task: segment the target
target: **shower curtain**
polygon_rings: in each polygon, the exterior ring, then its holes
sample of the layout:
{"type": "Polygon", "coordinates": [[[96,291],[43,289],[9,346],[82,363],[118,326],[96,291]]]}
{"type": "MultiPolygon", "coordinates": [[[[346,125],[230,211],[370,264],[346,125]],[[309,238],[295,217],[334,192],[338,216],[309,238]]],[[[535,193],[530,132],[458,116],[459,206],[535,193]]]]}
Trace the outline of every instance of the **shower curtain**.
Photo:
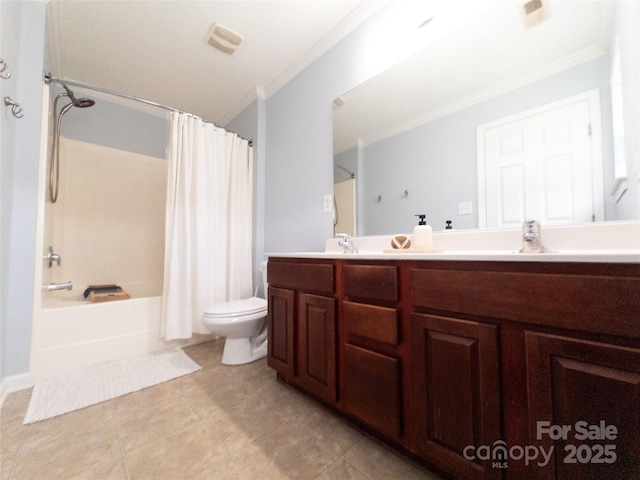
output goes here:
{"type": "Polygon", "coordinates": [[[253,152],[247,141],[233,134],[188,114],[173,112],[170,119],[170,134],[168,152],[168,169],[163,300],[161,334],[166,339],[190,338],[193,333],[210,333],[200,321],[205,309],[213,304],[250,297],[252,293],[252,222],[253,152]]]}

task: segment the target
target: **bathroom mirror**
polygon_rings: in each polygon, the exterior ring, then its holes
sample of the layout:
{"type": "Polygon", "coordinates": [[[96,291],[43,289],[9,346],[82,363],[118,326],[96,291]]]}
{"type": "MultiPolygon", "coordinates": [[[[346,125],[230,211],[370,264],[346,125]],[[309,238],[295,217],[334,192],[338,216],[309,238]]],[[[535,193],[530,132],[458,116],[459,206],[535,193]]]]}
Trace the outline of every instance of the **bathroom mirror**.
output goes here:
{"type": "MultiPolygon", "coordinates": [[[[614,141],[617,135],[612,128],[611,76],[614,44],[620,43],[622,94],[636,99],[640,96],[637,28],[638,8],[631,2],[590,1],[542,2],[543,9],[529,18],[523,13],[522,2],[499,1],[474,20],[433,41],[418,53],[334,100],[334,190],[338,221],[343,222],[335,229],[359,235],[391,234],[411,231],[416,222],[415,214],[425,214],[434,231],[443,230],[448,219],[456,230],[510,225],[491,220],[495,203],[506,203],[506,211],[500,211],[501,218],[510,216],[514,225],[532,215],[514,207],[507,194],[517,198],[525,189],[520,176],[489,163],[488,145],[490,134],[501,138],[496,147],[505,151],[517,143],[517,130],[497,131],[506,123],[520,129],[520,122],[556,107],[589,98],[584,128],[588,149],[572,155],[588,159],[582,166],[547,163],[543,175],[547,184],[526,187],[527,193],[555,191],[551,207],[564,204],[556,197],[587,183],[594,183],[585,205],[577,203],[567,208],[582,211],[582,219],[556,217],[541,224],[554,224],[590,221],[638,219],[638,181],[628,180],[629,192],[624,177],[616,177],[614,141]],[[517,185],[517,190],[492,199],[495,189],[489,178],[489,168],[508,185],[517,185]],[[570,185],[571,169],[590,172],[589,180],[574,178],[570,185]]],[[[619,155],[630,172],[637,171],[639,119],[636,105],[622,114],[627,152],[619,155]]],[[[544,130],[547,140],[576,133],[549,116],[544,130]]],[[[622,101],[623,109],[631,104],[622,101]]]]}

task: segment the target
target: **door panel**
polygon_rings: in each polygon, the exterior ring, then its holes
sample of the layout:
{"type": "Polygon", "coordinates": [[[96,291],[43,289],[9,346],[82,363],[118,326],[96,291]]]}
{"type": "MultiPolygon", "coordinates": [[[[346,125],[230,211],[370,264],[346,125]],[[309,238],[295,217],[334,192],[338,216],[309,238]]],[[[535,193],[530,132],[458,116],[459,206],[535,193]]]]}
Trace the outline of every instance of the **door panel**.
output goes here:
{"type": "Polygon", "coordinates": [[[491,460],[480,460],[468,453],[484,445],[492,445],[501,439],[500,412],[500,390],[497,327],[476,322],[425,314],[413,314],[412,320],[413,388],[412,415],[416,422],[414,443],[420,452],[460,479],[497,479],[503,477],[501,468],[493,465],[491,460]]]}
{"type": "Polygon", "coordinates": [[[487,227],[517,226],[527,218],[534,218],[545,224],[573,222],[591,222],[595,213],[591,144],[590,99],[582,98],[562,106],[550,106],[547,110],[537,109],[530,114],[524,112],[520,115],[499,121],[483,129],[484,150],[481,154],[485,172],[484,189],[486,205],[485,221],[487,227]]]}
{"type": "Polygon", "coordinates": [[[298,330],[299,359],[296,381],[310,392],[321,398],[330,402],[335,402],[336,398],[336,326],[335,299],[316,295],[301,293],[299,297],[298,330]]]}

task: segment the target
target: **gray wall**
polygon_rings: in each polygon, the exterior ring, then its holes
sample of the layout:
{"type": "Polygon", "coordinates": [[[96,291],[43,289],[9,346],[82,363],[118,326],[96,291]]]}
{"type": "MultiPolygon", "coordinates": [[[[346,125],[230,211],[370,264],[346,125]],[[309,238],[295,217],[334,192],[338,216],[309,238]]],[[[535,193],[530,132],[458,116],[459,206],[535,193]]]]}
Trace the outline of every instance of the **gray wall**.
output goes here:
{"type": "Polygon", "coordinates": [[[258,267],[264,259],[264,247],[265,193],[265,150],[264,146],[265,116],[265,103],[264,99],[258,99],[232,120],[224,128],[252,141],[254,153],[254,184],[253,207],[254,211],[253,234],[253,241],[254,291],[257,287],[259,296],[265,297],[265,293],[262,285],[263,279],[258,267]]]}
{"type": "Polygon", "coordinates": [[[370,49],[368,45],[371,30],[385,24],[386,6],[269,98],[266,102],[266,175],[265,252],[319,251],[324,249],[324,241],[333,235],[333,213],[323,211],[323,196],[333,193],[332,103],[335,98],[391,66],[380,63],[366,64],[363,52],[370,49]]]}
{"type": "MultiPolygon", "coordinates": [[[[156,115],[108,101],[102,98],[93,96],[89,90],[81,91],[70,87],[76,98],[86,97],[93,98],[96,102],[94,106],[87,108],[70,108],[62,118],[61,127],[61,134],[67,138],[117,149],[166,159],[166,151],[168,135],[168,111],[159,109],[156,115]]],[[[51,97],[51,113],[55,96],[64,90],[57,84],[52,84],[51,97]]],[[[70,101],[64,96],[58,103],[58,111],[70,101]]],[[[131,103],[135,105],[134,101],[124,100],[131,103]]]]}
{"type": "Polygon", "coordinates": [[[45,2],[0,2],[1,25],[0,52],[9,68],[4,72],[12,75],[9,80],[0,79],[1,97],[8,96],[20,103],[24,111],[24,117],[17,120],[3,104],[0,129],[2,137],[0,169],[1,208],[0,255],[0,340],[1,344],[0,361],[0,374],[2,381],[7,377],[27,373],[29,369],[35,258],[37,197],[41,112],[42,108],[42,73],[44,57],[45,17],[45,2]]]}

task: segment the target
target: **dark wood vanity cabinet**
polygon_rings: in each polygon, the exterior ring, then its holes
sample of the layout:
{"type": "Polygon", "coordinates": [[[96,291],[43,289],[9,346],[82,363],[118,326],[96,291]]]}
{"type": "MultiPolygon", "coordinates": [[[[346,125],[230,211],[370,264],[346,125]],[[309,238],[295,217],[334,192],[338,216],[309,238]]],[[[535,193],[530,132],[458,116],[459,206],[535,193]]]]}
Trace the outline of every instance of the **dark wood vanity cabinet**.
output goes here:
{"type": "Polygon", "coordinates": [[[343,408],[345,412],[372,427],[377,431],[395,440],[399,440],[403,432],[402,414],[403,410],[402,375],[404,367],[399,350],[400,340],[400,316],[397,304],[399,293],[398,271],[396,265],[367,265],[350,263],[343,266],[342,339],[342,376],[343,408]]]}
{"type": "Polygon", "coordinates": [[[542,466],[531,467],[531,478],[568,478],[577,480],[598,478],[615,479],[640,479],[640,349],[613,345],[563,336],[531,332],[525,332],[527,368],[530,444],[554,451],[553,460],[542,466]],[[565,429],[561,434],[550,428],[553,424],[565,429]]]}
{"type": "Polygon", "coordinates": [[[420,423],[414,445],[424,457],[457,478],[558,479],[640,479],[640,265],[535,263],[434,263],[411,266],[410,283],[413,314],[412,333],[412,362],[415,370],[413,411],[420,423]],[[618,433],[609,440],[584,436],[584,431],[598,432],[604,425],[614,427],[618,433]],[[488,446],[489,457],[483,463],[477,460],[479,446],[488,446]],[[555,437],[560,428],[566,434],[555,437]],[[549,455],[545,461],[541,448],[549,455]]]}
{"type": "Polygon", "coordinates": [[[485,479],[640,479],[640,264],[535,263],[531,262],[326,260],[278,259],[269,262],[269,363],[282,378],[309,392],[381,438],[453,478],[474,480],[485,479]]]}
{"type": "Polygon", "coordinates": [[[465,458],[465,450],[468,446],[491,445],[502,438],[499,360],[497,326],[442,316],[423,314],[412,314],[412,362],[413,366],[411,411],[415,423],[413,445],[417,453],[458,478],[473,479],[496,479],[502,477],[502,471],[493,468],[491,460],[480,460],[470,452],[465,458]]]}
{"type": "Polygon", "coordinates": [[[268,268],[269,293],[268,336],[268,364],[284,379],[291,382],[320,399],[330,403],[336,403],[336,309],[334,264],[330,263],[271,262],[268,268]]]}
{"type": "Polygon", "coordinates": [[[295,290],[285,289],[270,286],[268,293],[268,303],[269,307],[268,320],[268,365],[275,370],[281,375],[287,378],[293,378],[295,374],[295,290]]]}

